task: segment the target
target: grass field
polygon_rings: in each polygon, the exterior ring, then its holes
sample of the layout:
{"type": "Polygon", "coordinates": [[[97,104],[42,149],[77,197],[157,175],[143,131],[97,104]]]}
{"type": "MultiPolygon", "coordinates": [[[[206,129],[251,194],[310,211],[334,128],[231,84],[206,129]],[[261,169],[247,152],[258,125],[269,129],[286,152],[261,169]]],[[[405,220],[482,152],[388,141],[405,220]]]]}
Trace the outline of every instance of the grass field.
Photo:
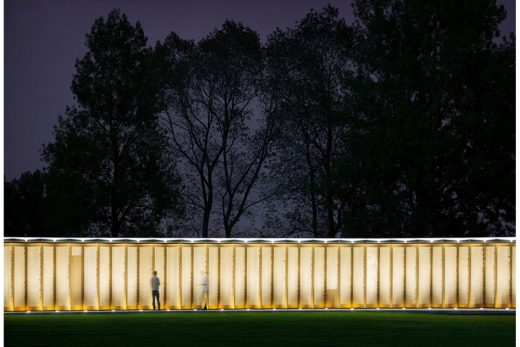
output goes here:
{"type": "Polygon", "coordinates": [[[248,346],[402,346],[494,346],[515,346],[515,315],[459,315],[387,312],[200,312],[171,312],[128,314],[115,313],[105,314],[4,315],[5,327],[5,346],[68,346],[79,347],[84,346],[109,347],[124,346],[248,346]]]}

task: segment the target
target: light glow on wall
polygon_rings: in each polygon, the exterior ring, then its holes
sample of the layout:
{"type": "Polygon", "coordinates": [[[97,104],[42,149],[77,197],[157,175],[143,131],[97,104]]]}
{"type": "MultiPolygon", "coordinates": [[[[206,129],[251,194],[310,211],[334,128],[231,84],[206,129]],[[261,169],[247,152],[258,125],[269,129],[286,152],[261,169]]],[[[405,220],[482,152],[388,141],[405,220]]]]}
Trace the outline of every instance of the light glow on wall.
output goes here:
{"type": "Polygon", "coordinates": [[[105,239],[37,238],[6,238],[4,242],[4,311],[47,311],[146,310],[152,308],[150,279],[155,269],[161,281],[160,293],[162,308],[169,310],[181,309],[200,310],[206,304],[209,309],[323,309],[386,308],[413,309],[450,308],[454,309],[515,308],[515,261],[516,243],[514,238],[356,239],[154,239],[132,238],[105,239]]]}

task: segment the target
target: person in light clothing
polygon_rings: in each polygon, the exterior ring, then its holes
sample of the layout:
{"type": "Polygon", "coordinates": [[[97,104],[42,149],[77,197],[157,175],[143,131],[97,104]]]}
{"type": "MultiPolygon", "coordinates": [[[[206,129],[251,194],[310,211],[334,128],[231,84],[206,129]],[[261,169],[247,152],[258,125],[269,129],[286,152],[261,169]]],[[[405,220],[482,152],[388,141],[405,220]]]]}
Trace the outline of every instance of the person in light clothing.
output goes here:
{"type": "Polygon", "coordinates": [[[203,310],[207,310],[208,296],[208,286],[209,286],[207,274],[203,271],[201,271],[202,282],[201,283],[202,290],[204,302],[204,305],[203,310]]]}
{"type": "Polygon", "coordinates": [[[158,310],[160,310],[159,290],[160,282],[159,278],[157,276],[157,271],[153,271],[153,276],[151,280],[151,284],[153,301],[153,309],[154,311],[156,307],[155,303],[155,299],[157,299],[158,310]]]}

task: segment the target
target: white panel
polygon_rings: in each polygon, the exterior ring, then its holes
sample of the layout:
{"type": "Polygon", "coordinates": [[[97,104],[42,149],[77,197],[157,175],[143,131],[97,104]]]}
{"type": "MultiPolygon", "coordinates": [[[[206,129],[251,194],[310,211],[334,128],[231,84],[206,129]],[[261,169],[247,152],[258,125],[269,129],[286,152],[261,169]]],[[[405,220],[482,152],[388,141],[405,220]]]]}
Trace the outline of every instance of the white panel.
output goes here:
{"type": "Polygon", "coordinates": [[[416,264],[417,260],[417,249],[413,246],[405,246],[406,258],[406,262],[405,266],[406,272],[405,271],[406,281],[405,285],[406,295],[405,306],[410,308],[416,307],[417,281],[417,268],[416,264]]]}
{"type": "Polygon", "coordinates": [[[104,246],[100,246],[99,249],[99,300],[100,309],[104,309],[106,310],[111,308],[110,305],[110,252],[109,247],[104,246]]]}
{"type": "Polygon", "coordinates": [[[510,268],[509,264],[510,248],[507,246],[497,246],[497,288],[495,308],[504,308],[510,306],[509,302],[510,268]]]}
{"type": "Polygon", "coordinates": [[[339,260],[339,256],[338,247],[329,247],[327,250],[327,278],[326,289],[327,287],[326,297],[327,299],[326,306],[332,308],[339,308],[339,295],[338,276],[339,266],[338,268],[339,260]]]}
{"type": "MultiPolygon", "coordinates": [[[[166,307],[164,306],[165,300],[165,296],[164,292],[165,284],[165,269],[164,258],[165,250],[164,246],[155,246],[154,255],[155,253],[155,262],[154,260],[155,265],[154,270],[157,271],[157,275],[160,281],[159,292],[159,299],[162,309],[166,307]]],[[[153,301],[153,296],[152,299],[153,301]]]]}
{"type": "Polygon", "coordinates": [[[325,290],[325,251],[324,247],[314,246],[313,272],[314,274],[314,291],[313,289],[314,297],[314,308],[324,308],[325,290]]]}
{"type": "Polygon", "coordinates": [[[458,278],[459,300],[458,306],[467,308],[469,303],[470,281],[469,277],[471,273],[469,267],[469,255],[470,247],[459,247],[459,274],[458,278]]]}
{"type": "Polygon", "coordinates": [[[206,287],[205,283],[206,271],[206,247],[196,246],[198,247],[193,247],[194,255],[194,286],[193,290],[194,294],[193,307],[196,308],[203,308],[205,303],[204,300],[204,294],[206,287]]]}
{"type": "Polygon", "coordinates": [[[247,247],[247,301],[248,307],[255,308],[260,308],[260,290],[259,261],[259,247],[247,247]]]}
{"type": "Polygon", "coordinates": [[[427,246],[419,246],[419,278],[417,308],[431,307],[430,293],[431,267],[430,260],[431,262],[431,248],[427,246]]]}
{"type": "Polygon", "coordinates": [[[274,307],[278,308],[285,307],[285,247],[274,247],[274,260],[273,287],[273,303],[274,307]]]}
{"type": "Polygon", "coordinates": [[[209,274],[208,278],[209,284],[209,302],[210,308],[218,308],[219,300],[219,276],[218,249],[217,247],[209,247],[209,274]]]}
{"type": "Polygon", "coordinates": [[[70,281],[70,288],[71,310],[83,310],[82,291],[82,247],[80,246],[71,246],[70,281]]]}
{"type": "Polygon", "coordinates": [[[4,246],[4,311],[11,311],[12,309],[10,300],[11,288],[11,274],[12,266],[11,261],[12,247],[4,246]]]}
{"type": "Polygon", "coordinates": [[[353,297],[352,307],[364,307],[365,301],[365,276],[364,271],[365,247],[355,246],[353,249],[353,292],[352,299],[353,297]]]}
{"type": "Polygon", "coordinates": [[[271,257],[272,251],[271,247],[267,247],[263,246],[265,247],[261,247],[261,251],[262,257],[261,255],[262,263],[261,265],[262,269],[262,292],[261,290],[262,296],[262,308],[272,308],[272,303],[271,298],[273,279],[272,280],[271,261],[272,261],[271,257]]]}
{"type": "Polygon", "coordinates": [[[444,301],[445,307],[457,307],[457,268],[456,266],[457,262],[457,247],[445,247],[445,265],[444,269],[445,273],[445,288],[444,301]]]}
{"type": "Polygon", "coordinates": [[[69,309],[69,248],[66,246],[57,246],[56,249],[56,308],[60,310],[65,309],[69,309]]]}
{"type": "Polygon", "coordinates": [[[125,251],[124,247],[119,246],[112,248],[112,304],[114,309],[122,309],[124,304],[125,288],[125,251]]]}
{"type": "Polygon", "coordinates": [[[367,307],[377,307],[378,302],[377,301],[378,272],[378,268],[377,255],[378,247],[366,247],[367,254],[366,259],[367,262],[366,267],[367,274],[366,275],[366,301],[367,307]]]}
{"type": "Polygon", "coordinates": [[[85,308],[90,310],[97,309],[97,274],[96,270],[97,268],[96,264],[97,254],[97,247],[84,247],[83,249],[85,253],[84,258],[84,300],[85,308]]]}
{"type": "Polygon", "coordinates": [[[483,247],[477,246],[471,246],[470,249],[471,273],[470,278],[471,279],[470,286],[470,308],[477,307],[483,307],[483,290],[484,286],[483,279],[483,247]]]}
{"type": "Polygon", "coordinates": [[[457,300],[457,247],[444,247],[444,307],[458,307],[457,300]]]}
{"type": "Polygon", "coordinates": [[[511,308],[515,308],[516,306],[516,243],[512,248],[512,252],[513,254],[511,258],[511,308]]]}
{"type": "Polygon", "coordinates": [[[164,304],[166,308],[180,308],[180,293],[179,289],[180,285],[179,276],[179,248],[174,246],[168,246],[167,251],[167,261],[168,275],[166,279],[166,290],[167,290],[165,303],[164,304]]]}
{"type": "Polygon", "coordinates": [[[14,246],[14,304],[15,310],[26,310],[25,303],[25,250],[23,246],[14,246]]]}
{"type": "Polygon", "coordinates": [[[352,305],[351,300],[351,257],[352,247],[342,246],[340,249],[340,295],[339,300],[342,307],[346,306],[349,307],[352,305]]]}
{"type": "Polygon", "coordinates": [[[130,309],[137,309],[138,298],[137,297],[138,282],[137,259],[137,247],[128,246],[127,251],[128,262],[127,267],[127,273],[128,271],[127,279],[127,307],[130,309]]]}
{"type": "Polygon", "coordinates": [[[486,251],[485,274],[485,306],[492,308],[494,307],[495,295],[495,249],[494,245],[489,247],[485,247],[486,251]]]}
{"type": "Polygon", "coordinates": [[[30,309],[35,309],[39,308],[40,304],[40,247],[28,247],[28,262],[27,269],[28,273],[27,278],[27,304],[30,309]]]}
{"type": "Polygon", "coordinates": [[[404,251],[404,247],[398,246],[393,246],[392,253],[392,268],[393,266],[392,275],[392,307],[396,308],[400,307],[404,307],[405,302],[404,299],[404,280],[405,276],[404,251]]]}
{"type": "Polygon", "coordinates": [[[288,302],[289,308],[297,308],[299,303],[298,302],[298,270],[299,266],[298,247],[288,247],[288,271],[287,275],[288,295],[288,302]]]}
{"type": "Polygon", "coordinates": [[[391,280],[392,282],[390,263],[391,265],[390,257],[390,253],[391,247],[385,247],[380,247],[380,255],[379,272],[380,270],[379,279],[379,307],[390,307],[392,298],[391,297],[391,280]]]}
{"type": "Polygon", "coordinates": [[[220,307],[226,309],[233,308],[233,275],[234,270],[233,263],[233,247],[221,247],[220,264],[220,307]]]}
{"type": "Polygon", "coordinates": [[[246,304],[245,300],[246,298],[245,289],[245,248],[243,247],[235,246],[235,258],[236,256],[235,265],[235,277],[234,300],[235,308],[245,308],[246,304]]]}
{"type": "Polygon", "coordinates": [[[53,247],[45,246],[43,249],[44,252],[43,257],[43,303],[44,309],[49,310],[54,310],[54,283],[53,279],[54,275],[53,254],[53,247]]]}
{"type": "Polygon", "coordinates": [[[442,307],[443,301],[443,277],[444,273],[443,262],[443,247],[433,247],[432,272],[432,301],[430,306],[439,308],[442,307]]]}
{"type": "Polygon", "coordinates": [[[182,264],[181,268],[182,284],[182,308],[188,309],[192,308],[192,262],[191,255],[192,251],[191,247],[187,246],[183,246],[181,249],[182,264]]]}
{"type": "Polygon", "coordinates": [[[313,308],[312,297],[312,247],[301,247],[300,250],[300,307],[305,308],[313,308]]]}

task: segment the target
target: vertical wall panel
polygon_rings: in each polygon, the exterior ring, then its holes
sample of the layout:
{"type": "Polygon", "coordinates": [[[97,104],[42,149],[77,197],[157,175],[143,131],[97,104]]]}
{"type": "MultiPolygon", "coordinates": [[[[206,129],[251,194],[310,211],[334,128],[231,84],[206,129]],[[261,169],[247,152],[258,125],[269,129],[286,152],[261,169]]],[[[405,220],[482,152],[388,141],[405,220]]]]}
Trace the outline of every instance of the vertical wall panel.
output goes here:
{"type": "Polygon", "coordinates": [[[371,307],[377,307],[378,305],[377,295],[378,283],[378,252],[379,246],[371,246],[366,248],[367,253],[366,256],[366,306],[370,308],[371,307]]]}
{"type": "MultiPolygon", "coordinates": [[[[159,292],[159,296],[161,304],[161,308],[165,308],[164,303],[165,296],[164,292],[165,288],[165,275],[164,252],[164,246],[160,245],[156,245],[154,248],[154,270],[157,271],[157,275],[160,280],[159,292]]],[[[166,278],[167,280],[167,275],[166,278]]]]}
{"type": "Polygon", "coordinates": [[[470,260],[469,255],[470,251],[470,247],[459,246],[459,253],[458,260],[459,258],[458,271],[458,284],[457,282],[458,290],[458,302],[457,306],[460,307],[465,308],[469,307],[470,295],[469,297],[470,289],[470,274],[471,276],[470,267],[470,260]]]}
{"type": "Polygon", "coordinates": [[[138,273],[137,264],[137,247],[132,246],[128,246],[127,251],[127,304],[128,309],[137,309],[138,302],[137,293],[138,286],[137,285],[137,271],[138,273]]]}
{"type": "Polygon", "coordinates": [[[287,267],[288,271],[287,275],[288,305],[289,308],[298,308],[298,280],[299,274],[298,267],[299,269],[298,260],[298,247],[289,246],[288,251],[288,263],[287,267]]]}
{"type": "Polygon", "coordinates": [[[324,282],[325,280],[325,275],[324,271],[325,267],[325,251],[324,247],[314,246],[313,268],[312,270],[314,279],[313,280],[313,296],[314,294],[313,301],[314,308],[324,308],[325,290],[324,282]]]}
{"type": "Polygon", "coordinates": [[[260,275],[262,283],[261,284],[261,300],[263,308],[272,308],[272,269],[271,258],[272,250],[270,246],[268,247],[261,247],[261,266],[262,270],[260,275]]]}
{"type": "Polygon", "coordinates": [[[313,261],[313,248],[308,246],[302,246],[300,249],[300,272],[299,270],[300,278],[300,308],[313,308],[313,297],[312,293],[313,289],[312,267],[313,261]]]}
{"type": "Polygon", "coordinates": [[[454,247],[444,247],[444,252],[445,257],[444,266],[444,307],[458,307],[457,296],[457,247],[453,246],[454,247]]]}
{"type": "Polygon", "coordinates": [[[405,284],[405,307],[413,308],[416,307],[417,296],[418,282],[418,259],[417,248],[412,245],[408,245],[405,249],[406,254],[405,255],[406,259],[405,268],[406,273],[405,284]]]}
{"type": "Polygon", "coordinates": [[[14,306],[15,310],[25,310],[25,248],[22,246],[14,246],[14,306]]]}
{"type": "Polygon", "coordinates": [[[479,246],[471,246],[469,258],[470,258],[470,267],[471,271],[470,276],[470,290],[469,307],[471,308],[484,306],[483,299],[484,279],[483,254],[483,247],[479,246]]]}
{"type": "Polygon", "coordinates": [[[431,248],[432,253],[431,276],[431,300],[430,307],[437,308],[442,308],[443,304],[443,297],[445,293],[443,293],[445,289],[443,280],[445,275],[445,270],[443,267],[443,251],[444,247],[435,246],[431,248]]]}
{"type": "Polygon", "coordinates": [[[353,257],[353,273],[352,280],[353,278],[352,299],[352,307],[364,307],[365,305],[365,247],[357,246],[352,247],[353,257]]]}
{"type": "Polygon", "coordinates": [[[139,277],[139,290],[138,307],[142,309],[148,309],[152,308],[152,294],[151,290],[152,266],[152,246],[140,246],[139,249],[138,267],[139,277]]]}
{"type": "Polygon", "coordinates": [[[247,301],[248,307],[253,308],[260,308],[260,281],[259,266],[260,268],[259,259],[259,247],[252,247],[248,246],[247,249],[247,301]]]}
{"type": "Polygon", "coordinates": [[[431,247],[427,246],[418,246],[419,255],[418,253],[419,258],[418,265],[419,263],[418,276],[418,290],[417,307],[420,308],[431,307],[430,296],[431,274],[430,264],[431,258],[431,247]]]}
{"type": "Polygon", "coordinates": [[[111,280],[112,286],[112,309],[121,309],[123,308],[125,293],[125,251],[124,247],[120,246],[113,246],[112,249],[112,270],[111,272],[112,276],[111,280]]]}
{"type": "Polygon", "coordinates": [[[337,246],[329,246],[327,249],[327,264],[326,275],[327,279],[326,284],[326,300],[327,298],[326,307],[335,308],[339,306],[339,254],[337,246]]]}
{"type": "Polygon", "coordinates": [[[110,287],[111,282],[110,279],[110,268],[111,264],[110,257],[110,251],[109,247],[105,246],[100,246],[99,249],[99,303],[100,309],[104,310],[108,310],[111,308],[110,305],[111,288],[110,287]]]}
{"type": "Polygon", "coordinates": [[[507,246],[497,246],[497,264],[501,265],[497,267],[497,271],[496,280],[497,278],[496,287],[497,291],[496,296],[495,308],[502,308],[509,307],[509,290],[510,272],[509,259],[510,253],[509,255],[510,248],[507,246]]]}
{"type": "Polygon", "coordinates": [[[27,257],[28,264],[27,265],[28,274],[27,275],[27,305],[29,310],[35,310],[39,308],[40,298],[40,247],[27,247],[28,252],[27,257]]]}
{"type": "Polygon", "coordinates": [[[273,306],[276,308],[285,308],[285,289],[286,283],[285,281],[286,277],[285,270],[286,272],[285,259],[285,245],[280,247],[274,247],[274,256],[273,258],[274,262],[273,271],[274,269],[273,278],[273,306]]]}
{"type": "Polygon", "coordinates": [[[484,283],[485,297],[485,307],[492,308],[494,307],[495,297],[495,246],[486,246],[485,249],[485,279],[484,283]]]}
{"type": "Polygon", "coordinates": [[[204,283],[206,264],[206,246],[199,246],[197,247],[193,247],[193,253],[194,262],[193,275],[194,275],[193,282],[193,309],[200,309],[204,307],[204,293],[205,287],[204,283]]]}
{"type": "Polygon", "coordinates": [[[43,293],[42,297],[43,301],[43,310],[54,310],[54,266],[53,247],[46,245],[43,248],[43,293]]]}
{"type": "Polygon", "coordinates": [[[352,246],[341,246],[340,249],[340,288],[339,299],[340,307],[352,307],[351,296],[352,293],[351,290],[352,285],[351,280],[352,275],[351,268],[351,258],[352,246]]]}
{"type": "Polygon", "coordinates": [[[181,270],[181,297],[182,301],[181,303],[183,309],[192,309],[192,289],[191,285],[192,281],[192,248],[188,246],[181,246],[181,259],[182,263],[181,270]]]}
{"type": "Polygon", "coordinates": [[[164,301],[165,308],[174,309],[180,309],[180,293],[179,289],[180,285],[179,280],[179,248],[175,246],[167,246],[167,255],[166,259],[168,271],[168,275],[166,279],[166,290],[167,290],[165,303],[164,301]]]}
{"type": "Polygon", "coordinates": [[[245,268],[245,247],[235,246],[235,273],[234,300],[234,304],[235,308],[240,309],[246,308],[246,298],[245,291],[246,293],[245,268]]]}
{"type": "Polygon", "coordinates": [[[208,252],[209,254],[209,274],[208,278],[209,284],[209,307],[213,309],[218,308],[219,300],[219,276],[218,278],[219,272],[219,268],[218,257],[219,247],[210,247],[208,252]]]}
{"type": "Polygon", "coordinates": [[[221,247],[220,260],[220,307],[226,309],[234,308],[233,307],[233,247],[224,246],[226,247],[221,247]]]}
{"type": "Polygon", "coordinates": [[[377,305],[379,307],[390,307],[392,300],[392,294],[393,289],[392,284],[392,277],[393,263],[391,260],[391,250],[394,251],[391,245],[390,247],[384,246],[380,246],[379,263],[379,278],[378,282],[379,290],[379,297],[377,305]]]}
{"type": "Polygon", "coordinates": [[[69,305],[68,299],[69,295],[69,250],[67,246],[57,246],[56,249],[56,307],[57,310],[64,310],[69,309],[68,305],[69,305]]]}
{"type": "Polygon", "coordinates": [[[511,284],[510,293],[509,295],[511,296],[510,307],[516,307],[516,254],[516,245],[512,246],[511,247],[512,255],[510,260],[511,274],[511,278],[510,282],[511,284]]]}
{"type": "Polygon", "coordinates": [[[97,247],[88,246],[83,248],[84,254],[84,270],[83,274],[84,292],[84,309],[89,310],[93,310],[97,309],[97,283],[98,277],[96,272],[97,268],[96,262],[97,256],[97,247]]]}
{"type": "Polygon", "coordinates": [[[82,247],[77,247],[71,246],[70,283],[70,302],[72,310],[83,310],[82,293],[82,247]]]}
{"type": "Polygon", "coordinates": [[[392,291],[391,306],[395,308],[404,307],[404,276],[405,272],[404,265],[404,247],[400,246],[392,246],[392,291]]]}
{"type": "Polygon", "coordinates": [[[12,290],[11,292],[12,276],[12,264],[11,260],[13,247],[4,246],[4,311],[12,311],[13,309],[11,299],[12,290]]]}

